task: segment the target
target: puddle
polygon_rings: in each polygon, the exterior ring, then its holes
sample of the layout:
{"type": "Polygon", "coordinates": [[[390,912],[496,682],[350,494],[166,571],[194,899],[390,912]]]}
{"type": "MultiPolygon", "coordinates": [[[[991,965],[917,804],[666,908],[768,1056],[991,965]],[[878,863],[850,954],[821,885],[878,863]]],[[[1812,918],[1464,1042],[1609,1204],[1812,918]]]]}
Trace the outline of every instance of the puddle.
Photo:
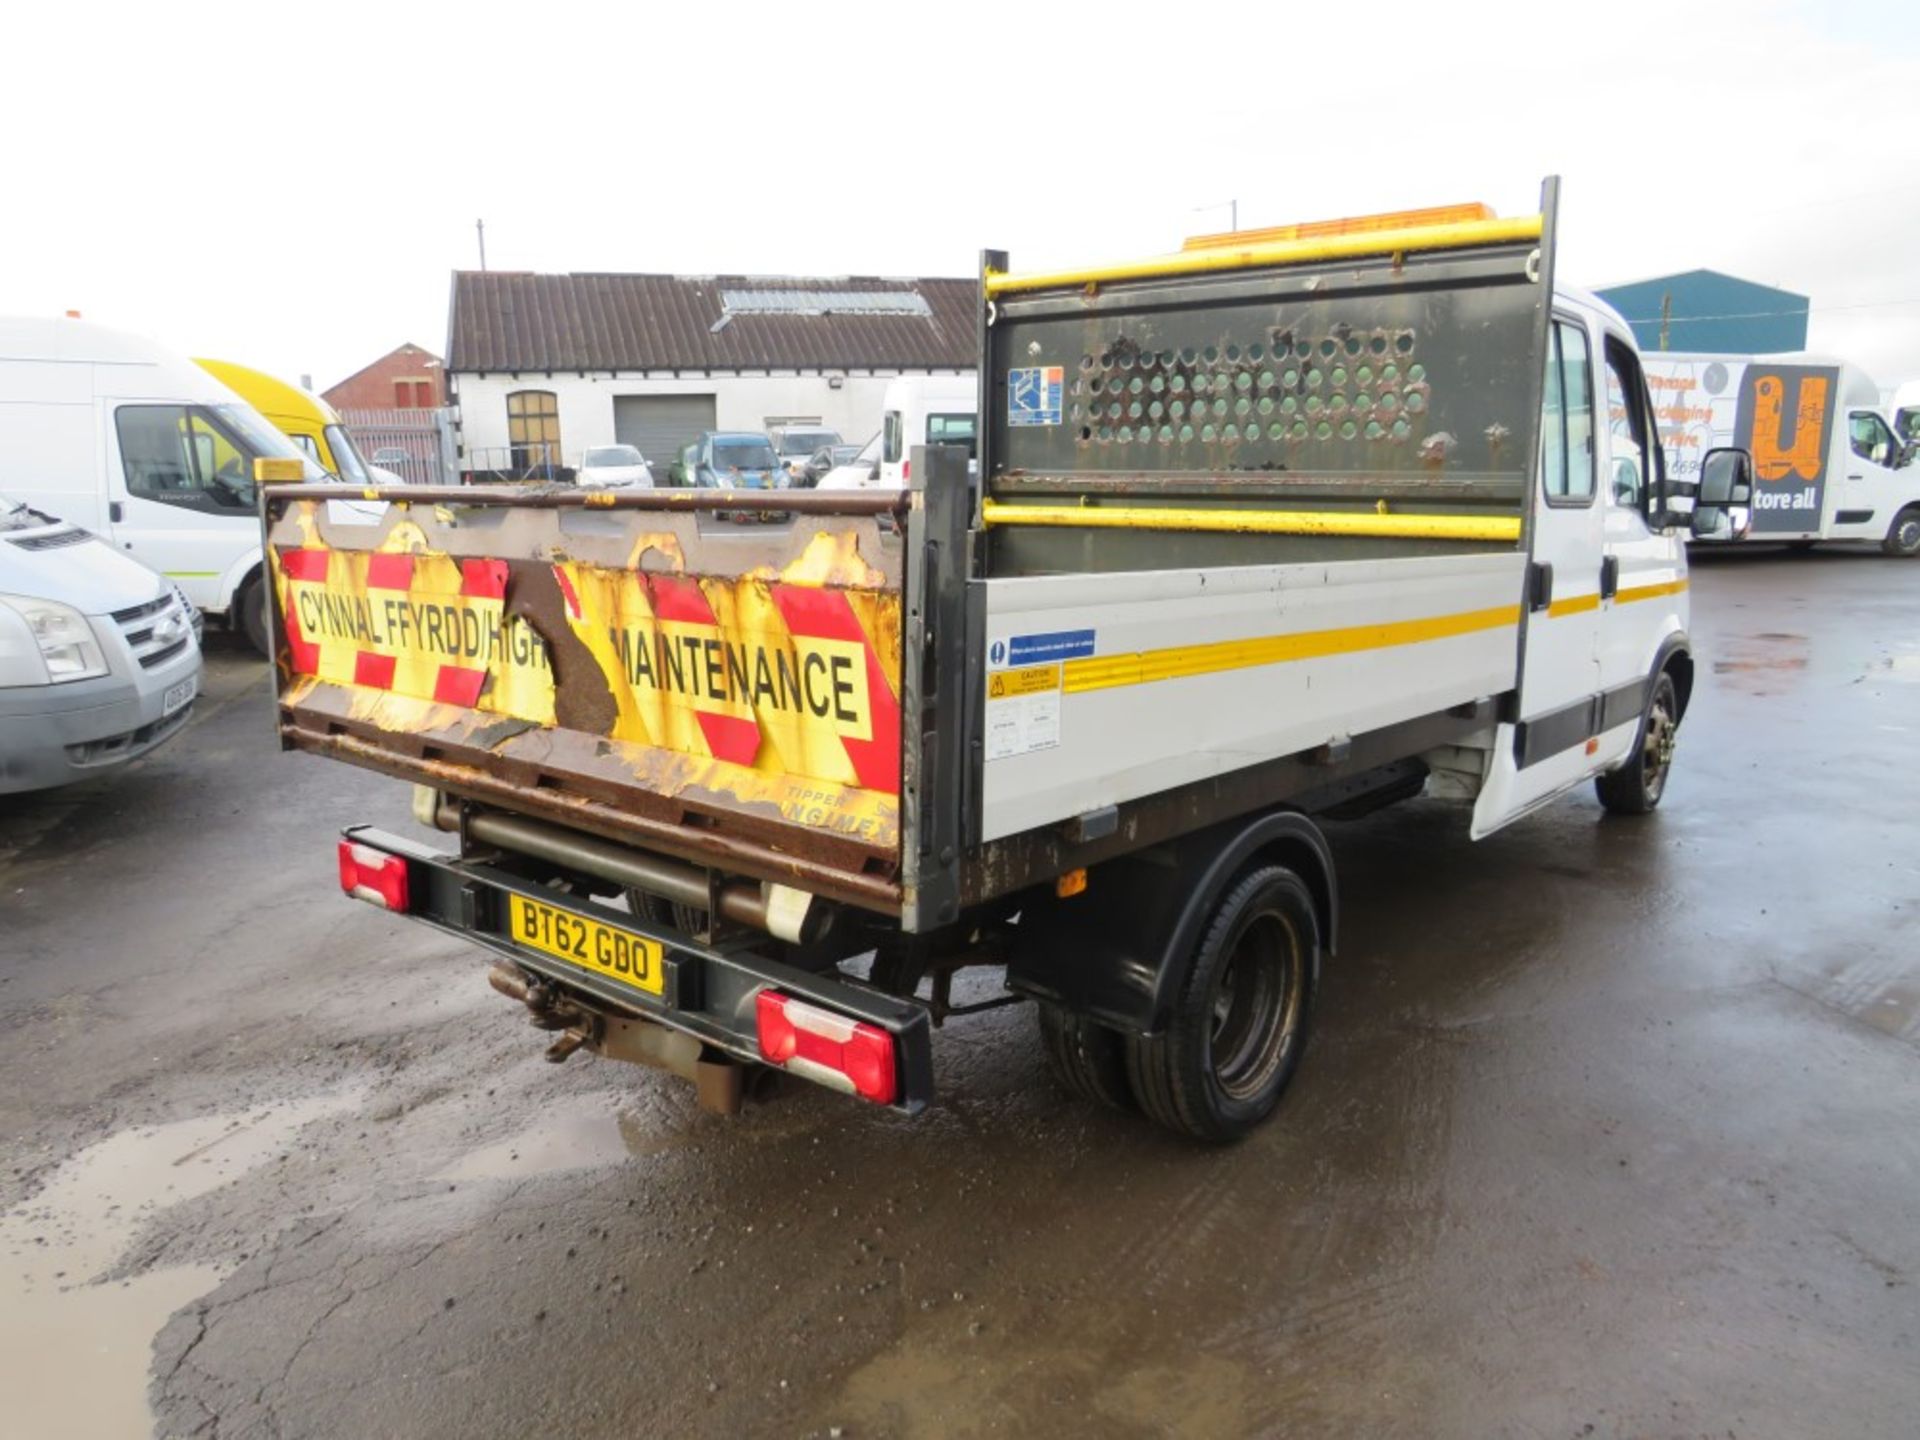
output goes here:
{"type": "Polygon", "coordinates": [[[610,1109],[559,1110],[513,1137],[471,1152],[433,1177],[448,1182],[525,1178],[537,1175],[616,1165],[632,1157],[665,1149],[677,1141],[646,1130],[633,1113],[610,1109]]]}
{"type": "Polygon", "coordinates": [[[1871,667],[1867,673],[1869,679],[1888,679],[1912,683],[1920,683],[1920,653],[1888,656],[1871,667]]]}
{"type": "Polygon", "coordinates": [[[147,1390],[152,1340],[173,1313],[216,1285],[226,1271],[215,1263],[175,1266],[123,1280],[99,1281],[148,1221],[168,1208],[226,1185],[280,1153],[294,1132],[309,1121],[353,1107],[362,1096],[357,1091],[118,1133],[63,1162],[37,1196],[0,1220],[0,1271],[12,1277],[0,1290],[0,1355],[5,1357],[4,1401],[8,1433],[110,1440],[151,1435],[147,1390]]]}
{"type": "Polygon", "coordinates": [[[1762,696],[1782,693],[1794,687],[1803,677],[1809,666],[1809,645],[1805,635],[1775,632],[1764,632],[1755,635],[1729,638],[1711,664],[1714,675],[1733,677],[1733,682],[1750,693],[1762,696]]]}

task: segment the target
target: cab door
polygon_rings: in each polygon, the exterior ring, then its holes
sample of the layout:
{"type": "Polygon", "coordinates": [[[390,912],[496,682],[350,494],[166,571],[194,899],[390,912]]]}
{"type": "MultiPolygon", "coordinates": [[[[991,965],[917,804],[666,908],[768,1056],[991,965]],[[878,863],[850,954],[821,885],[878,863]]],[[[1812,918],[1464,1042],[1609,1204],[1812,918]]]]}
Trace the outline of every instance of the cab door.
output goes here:
{"type": "Polygon", "coordinates": [[[105,406],[110,532],[117,546],[176,582],[197,607],[219,611],[229,603],[224,584],[236,563],[259,546],[250,453],[203,408],[184,404],[122,402],[105,406]]]}
{"type": "Polygon", "coordinates": [[[1604,768],[1620,762],[1637,736],[1657,656],[1668,637],[1682,630],[1682,594],[1687,584],[1681,540],[1652,526],[1655,507],[1664,491],[1663,460],[1641,364],[1625,333],[1607,333],[1603,339],[1606,415],[1601,506],[1603,545],[1598,631],[1600,666],[1600,712],[1594,732],[1599,742],[1596,758],[1604,768]]]}
{"type": "Polygon", "coordinates": [[[1594,762],[1585,750],[1599,687],[1598,626],[1601,603],[1602,510],[1598,501],[1595,408],[1594,337],[1579,314],[1555,312],[1548,347],[1538,471],[1529,516],[1530,558],[1522,627],[1518,714],[1499,726],[1470,829],[1477,839],[1562,793],[1593,772],[1594,762]]]}
{"type": "Polygon", "coordinates": [[[1830,535],[1837,539],[1883,539],[1896,514],[1920,492],[1920,477],[1911,469],[1895,470],[1902,448],[1884,418],[1874,411],[1855,409],[1848,414],[1848,446],[1838,494],[1833,503],[1830,535]]]}

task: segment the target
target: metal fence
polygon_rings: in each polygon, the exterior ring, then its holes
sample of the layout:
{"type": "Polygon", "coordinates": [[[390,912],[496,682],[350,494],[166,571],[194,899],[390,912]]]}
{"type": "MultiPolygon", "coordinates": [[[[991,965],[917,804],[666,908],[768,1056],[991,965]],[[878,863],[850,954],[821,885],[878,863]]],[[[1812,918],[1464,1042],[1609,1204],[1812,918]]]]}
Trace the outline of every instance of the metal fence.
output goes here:
{"type": "Polygon", "coordinates": [[[569,481],[575,472],[564,467],[560,455],[549,442],[524,442],[505,446],[469,447],[464,460],[464,478],[468,483],[489,484],[523,481],[569,481]]]}
{"type": "Polygon", "coordinates": [[[408,484],[450,484],[458,482],[450,409],[371,409],[341,411],[341,419],[358,449],[369,463],[397,474],[408,484]]]}

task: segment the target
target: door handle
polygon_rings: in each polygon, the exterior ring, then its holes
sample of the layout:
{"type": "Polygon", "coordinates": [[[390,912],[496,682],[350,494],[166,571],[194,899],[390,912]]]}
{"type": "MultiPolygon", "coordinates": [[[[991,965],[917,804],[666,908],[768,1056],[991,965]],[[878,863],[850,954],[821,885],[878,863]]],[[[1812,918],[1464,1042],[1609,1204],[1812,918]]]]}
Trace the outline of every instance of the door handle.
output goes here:
{"type": "Polygon", "coordinates": [[[1618,556],[1609,556],[1603,557],[1599,582],[1600,598],[1604,600],[1614,597],[1618,592],[1619,565],[1618,556]]]}
{"type": "Polygon", "coordinates": [[[122,523],[124,519],[124,507],[120,501],[111,501],[109,507],[109,517],[110,523],[122,523]]]}

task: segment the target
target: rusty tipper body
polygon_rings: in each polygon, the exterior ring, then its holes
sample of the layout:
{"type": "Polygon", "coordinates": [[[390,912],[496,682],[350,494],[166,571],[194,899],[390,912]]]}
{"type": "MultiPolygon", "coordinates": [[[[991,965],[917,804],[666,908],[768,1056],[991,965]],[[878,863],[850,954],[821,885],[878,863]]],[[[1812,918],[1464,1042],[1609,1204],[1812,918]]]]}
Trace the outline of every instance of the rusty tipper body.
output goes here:
{"type": "Polygon", "coordinates": [[[355,827],[338,844],[346,892],[470,939],[493,955],[490,982],[552,1033],[551,1059],[583,1048],[692,1077],[708,1105],[736,1107],[748,1067],[769,1066],[908,1112],[931,1097],[931,1029],[951,1015],[950,977],[964,965],[1004,966],[1007,1002],[1035,1001],[1048,1062],[1067,1087],[1205,1139],[1233,1138],[1269,1114],[1300,1059],[1321,962],[1335,941],[1338,887],[1318,816],[1357,814],[1424,791],[1470,804],[1481,834],[1594,777],[1613,809],[1657,804],[1689,686],[1684,564],[1639,365],[1619,317],[1552,288],[1553,187],[1539,214],[1501,222],[1473,207],[1211,242],[1147,262],[1023,278],[993,254],[982,265],[977,476],[956,448],[917,451],[909,490],[873,492],[269,487],[263,496],[284,743],[407,778],[440,846],[355,827]]]}

